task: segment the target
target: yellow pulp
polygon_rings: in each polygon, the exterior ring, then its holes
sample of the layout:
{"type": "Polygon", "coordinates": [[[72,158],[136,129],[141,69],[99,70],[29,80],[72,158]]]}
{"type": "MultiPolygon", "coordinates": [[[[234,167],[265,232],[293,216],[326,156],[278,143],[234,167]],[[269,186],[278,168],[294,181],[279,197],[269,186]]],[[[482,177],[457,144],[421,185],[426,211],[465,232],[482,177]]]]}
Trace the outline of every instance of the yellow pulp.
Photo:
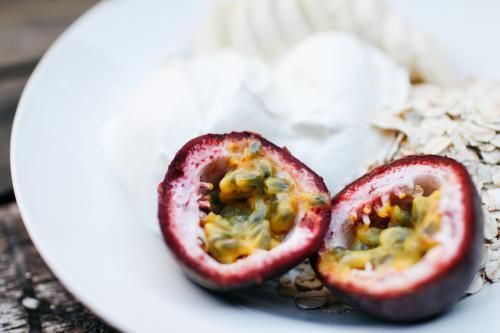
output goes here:
{"type": "Polygon", "coordinates": [[[438,244],[433,238],[434,234],[439,230],[441,217],[438,208],[440,197],[440,191],[436,190],[430,196],[424,196],[419,193],[412,197],[411,208],[406,210],[395,204],[387,203],[375,212],[380,219],[384,219],[388,226],[384,228],[369,225],[370,223],[355,222],[354,229],[354,238],[349,248],[338,247],[323,255],[319,269],[323,272],[327,272],[333,269],[346,272],[352,269],[367,270],[382,270],[391,269],[397,271],[402,271],[415,264],[425,255],[428,250],[438,244]]]}
{"type": "Polygon", "coordinates": [[[318,205],[327,204],[328,198],[327,194],[317,194],[301,192],[290,175],[282,170],[269,159],[264,156],[263,150],[259,141],[249,140],[249,141],[229,144],[227,148],[231,155],[228,161],[228,170],[218,184],[208,184],[209,192],[207,196],[209,203],[208,213],[201,221],[205,235],[205,249],[213,258],[222,263],[233,263],[238,259],[249,255],[256,249],[269,250],[280,244],[286,235],[294,225],[299,207],[299,201],[312,205],[318,205]]]}

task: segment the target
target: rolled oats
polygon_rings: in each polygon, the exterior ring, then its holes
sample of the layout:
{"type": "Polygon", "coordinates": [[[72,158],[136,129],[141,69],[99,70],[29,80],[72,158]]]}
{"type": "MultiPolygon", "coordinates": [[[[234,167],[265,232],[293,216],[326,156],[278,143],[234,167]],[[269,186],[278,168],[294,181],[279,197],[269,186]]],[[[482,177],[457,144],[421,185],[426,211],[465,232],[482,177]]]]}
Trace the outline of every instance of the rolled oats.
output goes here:
{"type": "Polygon", "coordinates": [[[430,140],[422,149],[422,152],[426,154],[438,154],[445,150],[448,146],[450,146],[451,142],[450,138],[449,138],[445,136],[438,136],[440,137],[435,137],[430,140]]]}
{"type": "Polygon", "coordinates": [[[317,309],[327,304],[328,300],[327,296],[320,292],[312,291],[302,292],[296,295],[294,299],[296,304],[299,308],[308,310],[313,309],[317,309]]]}
{"type": "Polygon", "coordinates": [[[464,164],[470,173],[483,201],[485,250],[481,269],[466,294],[474,294],[490,283],[500,280],[500,242],[498,230],[500,226],[500,83],[480,80],[470,80],[458,86],[442,86],[423,84],[413,86],[409,100],[400,110],[392,110],[391,116],[377,115],[373,124],[377,127],[382,123],[385,130],[395,130],[397,134],[392,148],[384,160],[388,162],[410,154],[419,154],[428,153],[449,156],[464,164]]]}
{"type": "Polygon", "coordinates": [[[485,283],[484,279],[483,278],[480,273],[478,273],[466,293],[469,295],[475,294],[476,293],[480,291],[483,287],[485,283]]]}
{"type": "Polygon", "coordinates": [[[492,260],[488,262],[487,262],[485,266],[485,273],[488,279],[489,279],[493,282],[500,280],[500,260],[492,260]]]}
{"type": "Polygon", "coordinates": [[[284,283],[280,281],[278,284],[277,291],[279,295],[286,297],[295,297],[298,293],[298,291],[294,284],[290,281],[286,283],[284,283]]]}
{"type": "MultiPolygon", "coordinates": [[[[466,294],[473,295],[489,284],[500,280],[500,241],[498,232],[500,223],[500,83],[472,80],[459,86],[447,87],[425,84],[413,86],[410,95],[409,101],[398,109],[388,109],[374,117],[373,126],[383,129],[396,131],[394,142],[386,154],[383,162],[390,162],[401,157],[412,154],[438,154],[451,157],[464,164],[470,173],[483,201],[484,221],[484,251],[480,269],[466,294]]],[[[352,308],[341,302],[325,288],[317,278],[307,260],[294,269],[295,273],[293,278],[286,276],[279,280],[278,291],[282,296],[293,297],[297,306],[304,309],[321,309],[326,312],[335,313],[348,311],[352,308]]]]}
{"type": "Polygon", "coordinates": [[[493,172],[492,175],[492,181],[495,186],[500,186],[500,167],[496,167],[493,172]]]}
{"type": "Polygon", "coordinates": [[[481,155],[485,161],[489,164],[494,165],[499,165],[500,163],[500,151],[498,148],[493,151],[489,152],[481,151],[481,155]]]}
{"type": "Polygon", "coordinates": [[[500,210],[500,188],[492,188],[494,189],[489,189],[485,191],[483,197],[483,201],[489,211],[495,211],[500,210]]]}

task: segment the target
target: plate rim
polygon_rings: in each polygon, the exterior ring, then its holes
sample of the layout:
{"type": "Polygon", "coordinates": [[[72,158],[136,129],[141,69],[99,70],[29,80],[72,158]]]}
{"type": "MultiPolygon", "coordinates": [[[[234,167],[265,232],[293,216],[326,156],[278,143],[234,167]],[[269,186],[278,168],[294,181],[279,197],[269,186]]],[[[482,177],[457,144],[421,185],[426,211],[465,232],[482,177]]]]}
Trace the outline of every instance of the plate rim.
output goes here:
{"type": "Polygon", "coordinates": [[[91,6],[72,22],[54,41],[44,53],[30,75],[22,91],[21,96],[17,105],[12,125],[9,149],[9,160],[11,172],[11,178],[17,206],[23,223],[28,234],[38,253],[52,273],[69,293],[79,302],[92,311],[93,314],[108,325],[121,331],[127,331],[126,327],[104,309],[93,303],[91,299],[87,297],[76,288],[69,281],[47,253],[44,247],[39,244],[43,243],[37,233],[35,225],[24,203],[22,190],[18,180],[17,155],[17,146],[20,135],[20,119],[23,114],[27,112],[24,106],[32,93],[32,87],[41,75],[46,65],[50,60],[63,46],[73,33],[88,21],[104,7],[114,3],[110,1],[100,1],[91,6]]]}
{"type": "Polygon", "coordinates": [[[106,307],[100,305],[90,297],[79,291],[62,270],[56,268],[58,265],[53,264],[53,260],[51,260],[44,247],[40,247],[41,240],[37,233],[34,221],[25,205],[23,198],[25,190],[21,189],[19,182],[18,168],[16,167],[17,146],[21,136],[19,126],[21,116],[27,112],[24,106],[32,94],[34,84],[38,79],[42,75],[47,63],[64,45],[74,32],[87,22],[92,20],[93,16],[99,12],[104,6],[117,5],[117,2],[111,1],[103,1],[94,5],[78,18],[59,36],[42,57],[33,72],[30,76],[24,88],[15,113],[12,129],[10,147],[10,155],[11,177],[18,207],[24,224],[28,233],[38,252],[53,273],[61,283],[78,301],[82,303],[106,323],[114,327],[123,331],[127,331],[131,329],[112,311],[107,311],[106,307]]]}

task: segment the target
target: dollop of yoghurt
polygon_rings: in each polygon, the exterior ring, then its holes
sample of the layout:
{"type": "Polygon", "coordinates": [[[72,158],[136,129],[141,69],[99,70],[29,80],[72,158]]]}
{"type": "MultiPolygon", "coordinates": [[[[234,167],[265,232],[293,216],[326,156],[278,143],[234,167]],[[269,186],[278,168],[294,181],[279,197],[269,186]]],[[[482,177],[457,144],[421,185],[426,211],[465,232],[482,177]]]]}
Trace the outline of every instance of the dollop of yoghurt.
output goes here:
{"type": "Polygon", "coordinates": [[[383,132],[370,126],[370,118],[382,108],[398,106],[407,99],[410,84],[408,73],[378,49],[347,33],[331,32],[312,35],[288,51],[281,60],[272,67],[257,58],[230,50],[209,54],[197,55],[191,58],[169,58],[143,81],[135,92],[103,127],[103,148],[112,168],[123,186],[133,207],[144,221],[154,230],[159,232],[156,219],[157,201],[156,187],[162,180],[170,162],[178,149],[187,141],[201,134],[248,130],[257,132],[277,144],[286,147],[297,157],[324,178],[331,192],[335,193],[356,177],[365,172],[368,165],[383,158],[393,139],[392,134],[383,132]]]}

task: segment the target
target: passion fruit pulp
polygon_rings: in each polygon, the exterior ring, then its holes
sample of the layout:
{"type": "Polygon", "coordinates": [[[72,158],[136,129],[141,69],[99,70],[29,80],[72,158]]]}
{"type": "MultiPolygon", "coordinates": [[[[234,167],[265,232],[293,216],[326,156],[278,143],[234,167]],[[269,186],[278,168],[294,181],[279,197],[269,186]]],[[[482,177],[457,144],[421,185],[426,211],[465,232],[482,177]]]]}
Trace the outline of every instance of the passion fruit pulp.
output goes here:
{"type": "Polygon", "coordinates": [[[478,270],[481,258],[483,221],[479,197],[464,166],[452,159],[433,155],[407,157],[376,169],[352,183],[332,199],[332,220],[319,251],[311,259],[314,268],[321,280],[337,295],[347,303],[378,317],[395,321],[413,321],[425,319],[443,312],[464,295],[478,270]]]}
{"type": "Polygon", "coordinates": [[[209,134],[191,140],[178,152],[169,167],[165,179],[159,186],[159,219],[161,229],[167,244],[189,277],[199,284],[212,289],[230,289],[255,284],[289,269],[311,255],[317,250],[330,219],[330,196],[322,179],[283,148],[279,148],[257,134],[246,132],[234,132],[221,135],[209,134]]]}

